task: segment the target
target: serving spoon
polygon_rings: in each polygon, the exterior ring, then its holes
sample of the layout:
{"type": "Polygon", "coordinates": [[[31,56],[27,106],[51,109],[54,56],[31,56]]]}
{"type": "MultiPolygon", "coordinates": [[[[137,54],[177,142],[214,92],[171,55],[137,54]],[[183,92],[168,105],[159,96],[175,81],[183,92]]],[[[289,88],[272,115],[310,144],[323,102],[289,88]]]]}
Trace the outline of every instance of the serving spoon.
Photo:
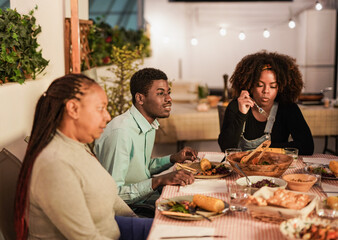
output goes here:
{"type": "Polygon", "coordinates": [[[246,180],[248,186],[251,187],[252,185],[252,183],[248,177],[242,170],[238,165],[237,163],[234,163],[236,168],[245,176],[246,180]]]}

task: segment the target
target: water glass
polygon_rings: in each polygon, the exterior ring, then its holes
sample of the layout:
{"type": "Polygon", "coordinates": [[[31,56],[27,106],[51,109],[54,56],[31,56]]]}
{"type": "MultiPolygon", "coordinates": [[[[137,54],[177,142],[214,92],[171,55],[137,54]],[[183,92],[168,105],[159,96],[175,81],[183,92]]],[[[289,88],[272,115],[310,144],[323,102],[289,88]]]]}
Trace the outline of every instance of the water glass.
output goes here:
{"type": "Polygon", "coordinates": [[[233,211],[246,211],[247,209],[247,207],[245,206],[247,199],[250,194],[252,188],[240,186],[236,184],[231,184],[227,187],[228,189],[228,201],[230,206],[230,210],[233,211]]]}
{"type": "Polygon", "coordinates": [[[327,205],[326,198],[320,198],[317,203],[316,206],[316,212],[319,217],[330,218],[337,218],[338,216],[338,210],[332,209],[327,205]]]}
{"type": "Polygon", "coordinates": [[[298,152],[299,152],[297,148],[284,148],[285,154],[289,156],[293,157],[293,160],[297,160],[298,158],[298,152]]]}

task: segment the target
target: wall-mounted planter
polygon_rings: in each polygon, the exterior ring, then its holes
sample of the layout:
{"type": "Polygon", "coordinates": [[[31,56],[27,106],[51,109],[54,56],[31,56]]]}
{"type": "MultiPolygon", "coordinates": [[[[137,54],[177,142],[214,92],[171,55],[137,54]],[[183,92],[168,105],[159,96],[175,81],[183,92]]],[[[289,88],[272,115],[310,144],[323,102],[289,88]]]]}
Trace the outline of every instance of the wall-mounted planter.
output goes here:
{"type": "Polygon", "coordinates": [[[0,9],[0,84],[11,82],[17,82],[21,84],[28,78],[35,79],[37,74],[40,74],[50,62],[42,57],[42,52],[37,41],[37,36],[41,31],[41,26],[36,24],[36,18],[33,16],[34,10],[31,10],[28,15],[22,15],[15,10],[17,9],[8,9],[4,10],[0,9]]]}

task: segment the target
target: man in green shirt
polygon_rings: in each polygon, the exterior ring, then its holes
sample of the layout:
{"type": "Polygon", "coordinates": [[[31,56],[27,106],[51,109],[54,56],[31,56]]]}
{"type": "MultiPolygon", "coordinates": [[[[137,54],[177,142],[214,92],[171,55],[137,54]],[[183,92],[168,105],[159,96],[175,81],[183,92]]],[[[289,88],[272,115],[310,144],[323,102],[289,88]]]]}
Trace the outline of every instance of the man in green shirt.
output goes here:
{"type": "Polygon", "coordinates": [[[151,154],[153,149],[155,138],[155,133],[159,126],[157,118],[167,118],[170,114],[172,102],[170,95],[170,89],[166,74],[157,69],[149,68],[145,68],[135,73],[132,77],[130,83],[130,89],[132,96],[133,105],[128,111],[116,117],[108,124],[100,138],[95,143],[94,150],[98,158],[101,163],[113,177],[117,184],[120,196],[127,204],[144,203],[154,204],[155,200],[159,197],[158,189],[166,185],[187,185],[194,182],[194,178],[191,173],[183,170],[175,171],[154,177],[153,176],[171,167],[176,162],[183,162],[186,160],[196,160],[197,152],[189,147],[186,147],[177,153],[167,156],[159,158],[151,158],[151,154]]]}

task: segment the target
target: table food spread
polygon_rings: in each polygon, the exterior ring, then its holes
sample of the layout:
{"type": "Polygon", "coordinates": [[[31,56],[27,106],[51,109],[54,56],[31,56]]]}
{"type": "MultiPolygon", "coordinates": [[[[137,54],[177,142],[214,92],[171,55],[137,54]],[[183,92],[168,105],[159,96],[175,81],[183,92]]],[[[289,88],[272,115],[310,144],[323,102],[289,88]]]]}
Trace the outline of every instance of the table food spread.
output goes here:
{"type": "MultiPolygon", "coordinates": [[[[228,186],[236,185],[247,188],[245,179],[241,185],[236,182],[241,176],[231,168],[231,172],[215,179],[202,178],[196,180],[197,188],[193,187],[195,183],[190,185],[189,191],[183,191],[184,188],[177,186],[165,186],[157,203],[157,209],[152,228],[148,240],[159,239],[181,239],[177,236],[185,236],[184,239],[257,239],[261,240],[276,239],[312,239],[319,234],[325,233],[325,237],[317,239],[338,239],[338,233],[337,227],[338,221],[338,181],[334,178],[328,178],[322,177],[322,184],[323,188],[315,184],[307,192],[299,191],[294,191],[285,186],[277,187],[262,186],[248,195],[243,203],[248,211],[234,211],[231,207],[232,199],[228,191],[228,186]],[[162,231],[166,228],[177,229],[179,231],[162,231]],[[220,187],[224,181],[224,188],[220,187]],[[329,197],[329,193],[335,195],[329,197]],[[213,184],[219,185],[215,188],[213,184]],[[201,189],[205,189],[205,194],[201,189]],[[218,204],[219,208],[214,208],[218,204]]],[[[281,180],[282,176],[293,174],[304,174],[311,175],[306,164],[302,160],[302,155],[289,167],[292,161],[279,177],[274,177],[258,175],[259,179],[253,183],[261,182],[263,186],[275,178],[281,180]]],[[[187,163],[181,164],[196,170],[194,177],[198,177],[197,173],[203,173],[220,166],[221,162],[209,161],[211,166],[202,169],[200,162],[187,163]]],[[[338,160],[336,156],[325,154],[316,154],[305,158],[338,160]]],[[[199,153],[200,158],[219,155],[221,160],[225,153],[205,153],[199,153]]],[[[238,164],[242,156],[236,155],[238,164]]],[[[270,154],[275,152],[267,151],[263,154],[270,154]]],[[[232,167],[226,163],[225,167],[232,167]]],[[[276,180],[271,182],[278,183],[276,180]]]]}

